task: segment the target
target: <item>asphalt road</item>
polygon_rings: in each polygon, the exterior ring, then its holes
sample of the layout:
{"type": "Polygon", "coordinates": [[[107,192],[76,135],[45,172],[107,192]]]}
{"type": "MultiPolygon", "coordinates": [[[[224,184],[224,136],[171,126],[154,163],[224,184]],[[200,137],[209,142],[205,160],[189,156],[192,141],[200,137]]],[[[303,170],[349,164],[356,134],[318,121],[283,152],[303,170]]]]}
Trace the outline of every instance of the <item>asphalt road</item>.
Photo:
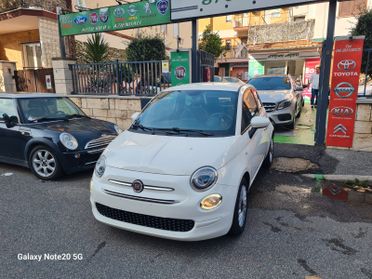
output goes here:
{"type": "Polygon", "coordinates": [[[89,186],[90,173],[79,174],[60,181],[43,183],[32,175],[28,170],[0,163],[0,239],[0,278],[11,278],[287,278],[303,278],[314,274],[322,278],[372,278],[372,206],[359,206],[329,200],[311,192],[316,182],[302,179],[300,176],[269,171],[260,174],[251,192],[247,231],[239,238],[224,237],[203,242],[187,243],[166,240],[139,235],[106,226],[95,221],[91,213],[89,201],[89,186]],[[57,254],[67,257],[81,254],[83,260],[46,260],[36,261],[18,260],[18,255],[27,253],[53,256],[57,254]]]}

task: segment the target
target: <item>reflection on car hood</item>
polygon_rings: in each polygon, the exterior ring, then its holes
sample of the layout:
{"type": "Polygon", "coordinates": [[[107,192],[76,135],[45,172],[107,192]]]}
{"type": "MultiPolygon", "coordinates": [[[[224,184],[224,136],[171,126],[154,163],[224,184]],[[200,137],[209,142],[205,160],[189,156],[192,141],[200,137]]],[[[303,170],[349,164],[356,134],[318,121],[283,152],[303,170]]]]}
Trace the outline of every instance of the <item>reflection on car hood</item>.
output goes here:
{"type": "Polygon", "coordinates": [[[291,91],[289,90],[261,90],[263,91],[258,91],[259,96],[262,102],[265,103],[277,103],[287,98],[291,91]]]}
{"type": "Polygon", "coordinates": [[[190,175],[197,169],[203,166],[212,166],[218,169],[224,166],[233,155],[227,153],[236,137],[200,138],[153,135],[137,133],[126,131],[114,140],[109,146],[106,151],[107,165],[118,168],[134,171],[170,175],[190,175]]]}
{"type": "Polygon", "coordinates": [[[116,136],[117,134],[113,124],[112,123],[100,120],[88,118],[78,118],[67,121],[54,121],[31,124],[27,127],[34,129],[42,130],[46,132],[55,132],[57,135],[63,132],[71,133],[77,140],[79,144],[79,149],[84,149],[85,145],[90,141],[101,137],[107,135],[111,135],[116,136]]]}

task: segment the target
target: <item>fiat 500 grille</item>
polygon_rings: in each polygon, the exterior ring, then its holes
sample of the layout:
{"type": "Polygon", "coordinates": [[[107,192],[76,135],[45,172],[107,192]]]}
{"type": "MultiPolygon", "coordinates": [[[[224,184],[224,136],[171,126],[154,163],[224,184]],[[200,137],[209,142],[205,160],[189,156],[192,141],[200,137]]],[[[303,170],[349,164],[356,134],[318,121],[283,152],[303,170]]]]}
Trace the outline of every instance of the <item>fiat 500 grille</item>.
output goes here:
{"type": "Polygon", "coordinates": [[[130,212],[112,208],[98,203],[96,203],[96,207],[99,213],[104,216],[113,219],[124,222],[142,226],[158,229],[170,231],[181,232],[187,232],[193,229],[194,225],[194,221],[190,220],[175,219],[158,217],[130,212]]]}
{"type": "Polygon", "coordinates": [[[85,149],[99,149],[104,148],[117,136],[104,136],[90,141],[86,144],[85,149]]]}
{"type": "Polygon", "coordinates": [[[275,110],[276,108],[276,104],[274,103],[263,103],[264,109],[265,107],[266,112],[271,112],[275,110]]]}

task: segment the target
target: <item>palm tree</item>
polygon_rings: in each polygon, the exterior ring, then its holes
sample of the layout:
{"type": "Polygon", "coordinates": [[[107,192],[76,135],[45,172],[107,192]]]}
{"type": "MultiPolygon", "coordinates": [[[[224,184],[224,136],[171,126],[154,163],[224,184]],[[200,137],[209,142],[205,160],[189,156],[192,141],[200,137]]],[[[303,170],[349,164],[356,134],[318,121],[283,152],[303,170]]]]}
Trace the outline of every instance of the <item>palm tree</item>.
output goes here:
{"type": "Polygon", "coordinates": [[[95,33],[89,38],[88,38],[87,42],[84,42],[83,55],[83,60],[87,63],[94,63],[106,61],[108,59],[109,51],[109,45],[104,39],[101,33],[95,33]]]}

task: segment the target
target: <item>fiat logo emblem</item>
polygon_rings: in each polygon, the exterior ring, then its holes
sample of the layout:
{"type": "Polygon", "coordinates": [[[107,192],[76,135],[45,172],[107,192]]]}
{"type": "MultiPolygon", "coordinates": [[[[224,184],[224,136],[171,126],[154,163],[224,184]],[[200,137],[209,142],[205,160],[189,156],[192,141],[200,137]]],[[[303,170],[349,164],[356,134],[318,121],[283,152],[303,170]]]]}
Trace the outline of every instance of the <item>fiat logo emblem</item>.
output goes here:
{"type": "Polygon", "coordinates": [[[133,181],[131,185],[134,192],[139,193],[141,193],[144,189],[144,185],[142,181],[140,180],[137,180],[133,181]]]}

